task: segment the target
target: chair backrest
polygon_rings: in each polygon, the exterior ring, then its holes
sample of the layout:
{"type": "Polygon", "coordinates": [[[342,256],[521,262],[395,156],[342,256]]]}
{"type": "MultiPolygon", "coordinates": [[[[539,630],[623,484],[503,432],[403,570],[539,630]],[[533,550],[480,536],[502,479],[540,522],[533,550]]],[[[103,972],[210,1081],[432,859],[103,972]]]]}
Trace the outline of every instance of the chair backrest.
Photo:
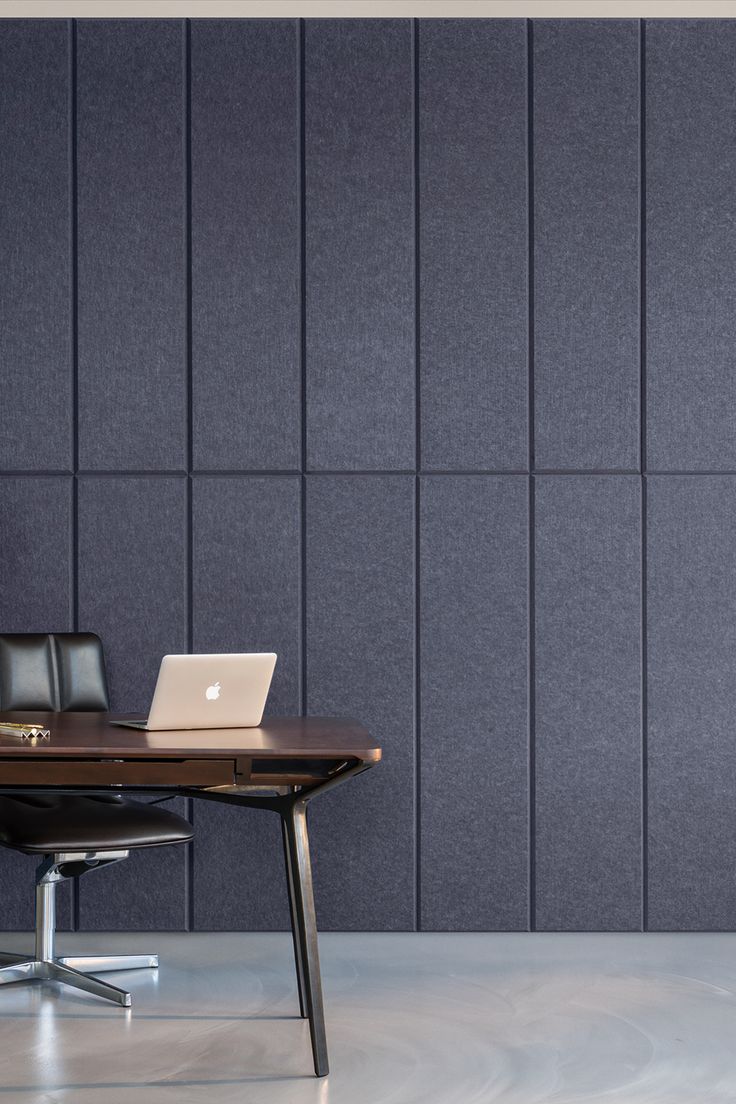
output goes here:
{"type": "Polygon", "coordinates": [[[91,632],[71,633],[22,633],[0,634],[0,710],[105,711],[110,709],[103,652],[100,638],[91,632]]]}

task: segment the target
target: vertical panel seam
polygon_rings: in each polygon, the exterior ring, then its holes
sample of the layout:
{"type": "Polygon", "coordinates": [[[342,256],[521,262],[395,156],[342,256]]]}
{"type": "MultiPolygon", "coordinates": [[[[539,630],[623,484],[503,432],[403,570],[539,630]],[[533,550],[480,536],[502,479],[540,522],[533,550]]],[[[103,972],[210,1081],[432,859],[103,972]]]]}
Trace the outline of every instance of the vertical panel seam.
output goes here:
{"type": "Polygon", "coordinates": [[[533,21],[527,18],[527,181],[528,255],[527,259],[528,305],[528,647],[528,891],[528,926],[532,932],[536,927],[536,730],[535,697],[536,670],[535,663],[535,479],[534,470],[535,458],[534,421],[535,415],[534,394],[535,372],[534,347],[534,322],[535,318],[534,281],[534,140],[533,21]]]}
{"type": "Polygon", "coordinates": [[[641,924],[643,932],[648,930],[648,752],[647,647],[647,566],[648,552],[647,529],[647,503],[648,493],[646,476],[642,476],[641,483],[641,645],[642,750],[641,771],[641,924]]]}
{"type": "Polygon", "coordinates": [[[192,346],[193,332],[192,309],[192,161],[191,138],[191,19],[184,19],[183,64],[183,111],[184,163],[183,167],[184,207],[185,326],[185,380],[186,404],[187,536],[187,646],[190,653],[193,649],[193,550],[192,477],[194,464],[193,441],[193,365],[192,346]]]}
{"type": "MultiPolygon", "coordinates": [[[[70,311],[72,406],[72,514],[70,562],[71,618],[73,631],[79,631],[79,486],[78,482],[79,462],[79,439],[78,416],[79,410],[78,329],[78,217],[77,100],[77,19],[69,20],[69,189],[70,211],[70,311]]],[[[78,932],[80,924],[79,879],[72,879],[71,902],[71,928],[78,932]]]]}
{"type": "Polygon", "coordinates": [[[413,168],[414,234],[415,386],[415,462],[414,485],[414,610],[414,775],[415,891],[415,929],[422,930],[421,894],[422,890],[421,869],[421,708],[420,559],[420,497],[421,435],[420,374],[421,360],[420,275],[420,125],[419,100],[419,21],[415,17],[412,21],[413,168]]]}
{"type": "Polygon", "coordinates": [[[534,151],[534,84],[533,61],[533,19],[526,19],[527,39],[526,63],[527,75],[527,223],[528,343],[528,468],[530,476],[535,472],[535,406],[534,315],[535,304],[534,299],[534,151]]]}
{"type": "Polygon", "coordinates": [[[640,200],[639,223],[640,267],[639,275],[640,309],[640,359],[639,367],[640,409],[640,471],[643,476],[647,471],[646,440],[646,342],[647,338],[646,325],[646,190],[646,88],[645,43],[646,19],[640,19],[639,52],[639,194],[640,200]]]}
{"type": "Polygon", "coordinates": [[[641,757],[641,927],[645,932],[648,928],[649,849],[648,844],[648,672],[647,537],[647,532],[646,377],[646,348],[647,342],[646,319],[646,204],[647,200],[646,183],[646,19],[641,19],[639,24],[640,80],[640,163],[639,167],[640,185],[640,455],[641,477],[641,723],[642,752],[641,757]]]}
{"type": "Polygon", "coordinates": [[[307,515],[307,400],[306,335],[306,152],[305,129],[305,20],[301,18],[296,21],[296,45],[297,151],[298,165],[297,180],[298,194],[299,320],[299,346],[301,401],[300,478],[300,618],[301,622],[300,659],[300,705],[302,715],[306,715],[308,703],[307,680],[307,515]]]}
{"type": "Polygon", "coordinates": [[[70,129],[69,146],[70,243],[70,313],[72,408],[72,504],[71,603],[72,627],[76,632],[79,627],[78,575],[78,494],[79,448],[78,416],[79,404],[78,390],[79,384],[78,361],[78,215],[77,182],[77,46],[76,20],[69,20],[69,125],[70,129]]]}
{"type": "MultiPolygon", "coordinates": [[[[192,653],[194,645],[193,607],[193,471],[194,463],[193,440],[193,369],[192,346],[193,329],[192,316],[192,166],[191,127],[191,19],[183,20],[183,113],[184,161],[183,170],[184,182],[184,219],[185,315],[186,322],[185,343],[185,378],[187,414],[186,440],[187,448],[186,510],[187,548],[186,571],[187,651],[192,653]]],[[[192,931],[195,926],[193,874],[194,866],[194,839],[185,847],[184,876],[184,910],[185,930],[192,931]]],[[[187,798],[186,810],[189,821],[194,823],[194,798],[187,798]]]]}

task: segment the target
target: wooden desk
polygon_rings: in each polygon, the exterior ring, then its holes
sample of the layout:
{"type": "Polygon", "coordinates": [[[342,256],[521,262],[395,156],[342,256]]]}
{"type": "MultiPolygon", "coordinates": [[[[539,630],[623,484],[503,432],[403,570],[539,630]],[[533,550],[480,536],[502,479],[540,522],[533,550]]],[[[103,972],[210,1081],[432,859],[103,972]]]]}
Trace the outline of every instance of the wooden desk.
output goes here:
{"type": "Polygon", "coordinates": [[[152,790],[185,794],[197,798],[266,809],[279,814],[281,820],[301,1015],[309,1018],[315,1074],[325,1076],[328,1066],[306,813],[309,801],[377,763],[382,752],[358,722],[341,718],[267,718],[258,728],[148,732],[115,726],[111,721],[124,716],[136,720],[137,714],[13,712],[0,712],[0,721],[36,722],[50,729],[50,738],[31,741],[0,733],[0,791],[112,789],[119,790],[152,790]]]}

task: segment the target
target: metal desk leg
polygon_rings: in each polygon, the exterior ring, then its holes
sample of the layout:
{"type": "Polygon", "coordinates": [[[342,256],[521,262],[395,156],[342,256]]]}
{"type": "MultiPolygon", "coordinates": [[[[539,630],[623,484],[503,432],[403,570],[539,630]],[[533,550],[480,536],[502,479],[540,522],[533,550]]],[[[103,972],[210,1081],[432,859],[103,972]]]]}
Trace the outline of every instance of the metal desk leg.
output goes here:
{"type": "Polygon", "coordinates": [[[287,879],[301,1012],[309,1018],[314,1067],[317,1076],[326,1076],[329,1070],[318,949],[318,942],[307,825],[307,806],[310,801],[342,784],[349,779],[369,769],[371,763],[345,761],[338,770],[311,786],[301,786],[275,796],[249,794],[246,787],[221,788],[190,791],[189,796],[238,806],[265,809],[278,813],[281,818],[287,879]]]}
{"type": "Polygon", "coordinates": [[[296,908],[292,856],[286,820],[283,816],[281,821],[285,863],[291,926],[297,979],[300,1014],[303,1019],[308,1017],[307,1001],[305,990],[300,940],[296,908]]]}
{"type": "Polygon", "coordinates": [[[318,949],[318,939],[314,901],[305,802],[297,800],[282,814],[290,854],[294,895],[294,908],[300,953],[315,1072],[317,1076],[325,1076],[329,1071],[318,949]]]}

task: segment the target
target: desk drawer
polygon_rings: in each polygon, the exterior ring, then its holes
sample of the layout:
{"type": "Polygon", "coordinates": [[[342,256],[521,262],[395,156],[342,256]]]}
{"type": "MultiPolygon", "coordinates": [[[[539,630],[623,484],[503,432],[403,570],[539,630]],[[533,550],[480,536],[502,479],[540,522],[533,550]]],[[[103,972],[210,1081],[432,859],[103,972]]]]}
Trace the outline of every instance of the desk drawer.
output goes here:
{"type": "Polygon", "coordinates": [[[195,786],[232,785],[235,779],[235,760],[184,759],[180,760],[128,759],[122,761],[110,760],[93,761],[89,760],[34,758],[34,761],[12,760],[0,760],[0,786],[28,785],[33,786],[100,786],[121,787],[134,785],[195,786]]]}

